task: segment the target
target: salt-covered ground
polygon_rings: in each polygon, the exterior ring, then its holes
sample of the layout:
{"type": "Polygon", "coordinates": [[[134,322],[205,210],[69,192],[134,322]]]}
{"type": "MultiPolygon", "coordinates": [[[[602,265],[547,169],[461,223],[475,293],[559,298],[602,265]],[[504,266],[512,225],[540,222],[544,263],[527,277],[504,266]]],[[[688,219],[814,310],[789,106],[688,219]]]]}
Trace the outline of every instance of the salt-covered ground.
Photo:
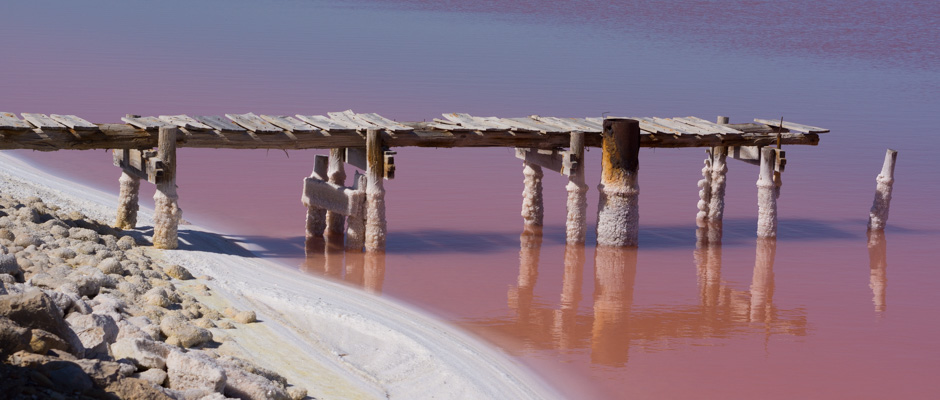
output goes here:
{"type": "MultiPolygon", "coordinates": [[[[238,329],[214,330],[215,339],[238,347],[256,363],[279,373],[292,383],[303,386],[314,398],[509,398],[518,399],[559,397],[546,384],[499,352],[463,333],[407,306],[334,283],[317,279],[285,266],[257,257],[219,234],[189,225],[180,227],[180,249],[156,252],[168,262],[180,264],[197,276],[212,277],[177,285],[184,290],[200,283],[207,284],[214,296],[194,289],[187,291],[201,301],[224,308],[229,306],[256,311],[260,323],[245,325],[238,329]]],[[[18,197],[39,196],[48,204],[75,210],[102,221],[113,221],[117,202],[116,196],[79,185],[44,173],[15,158],[0,154],[0,191],[18,197]]],[[[152,227],[152,211],[141,209],[137,231],[146,234],[152,227]]]]}

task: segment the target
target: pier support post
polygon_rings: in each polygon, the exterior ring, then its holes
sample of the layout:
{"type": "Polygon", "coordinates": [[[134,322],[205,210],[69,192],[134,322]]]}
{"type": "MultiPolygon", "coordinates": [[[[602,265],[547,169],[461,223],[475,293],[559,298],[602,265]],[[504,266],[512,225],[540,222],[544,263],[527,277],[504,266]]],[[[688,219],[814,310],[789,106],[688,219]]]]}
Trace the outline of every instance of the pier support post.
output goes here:
{"type": "Polygon", "coordinates": [[[602,180],[599,186],[600,196],[597,227],[597,244],[604,246],[636,246],[638,242],[638,197],[639,193],[638,176],[638,154],[640,143],[639,121],[627,119],[605,119],[603,126],[602,180]]]}
{"type": "MultiPolygon", "coordinates": [[[[344,166],[345,148],[330,149],[329,162],[327,174],[329,183],[335,184],[341,186],[345,186],[346,175],[344,166]]],[[[344,231],[345,217],[341,214],[329,211],[326,214],[326,235],[335,235],[342,236],[344,231]]]]}
{"type": "Polygon", "coordinates": [[[366,237],[365,248],[366,252],[385,251],[387,225],[385,217],[385,191],[384,187],[385,165],[382,134],[382,130],[376,129],[367,130],[366,145],[367,161],[368,165],[367,172],[368,182],[366,190],[366,237]]]}
{"type": "Polygon", "coordinates": [[[708,209],[708,239],[711,244],[721,244],[723,221],[724,199],[726,189],[727,159],[728,147],[719,146],[717,147],[712,147],[710,152],[711,158],[710,199],[708,209]]]}
{"type": "MultiPolygon", "coordinates": [[[[324,208],[318,207],[312,204],[308,204],[306,216],[306,230],[305,232],[307,237],[313,237],[322,236],[326,227],[326,216],[327,212],[324,208]]],[[[314,159],[314,166],[313,171],[310,177],[325,181],[327,173],[327,158],[321,155],[317,155],[314,159]]]]}
{"type": "Polygon", "coordinates": [[[757,182],[758,194],[758,205],[759,209],[757,233],[757,238],[775,238],[777,233],[777,190],[774,181],[774,167],[776,155],[775,149],[768,147],[761,148],[760,174],[757,182]]]}
{"type": "Polygon", "coordinates": [[[158,158],[163,161],[164,171],[162,178],[157,181],[154,198],[155,204],[153,246],[162,249],[174,249],[178,247],[177,228],[183,212],[178,206],[178,199],[175,174],[176,170],[176,139],[179,128],[173,127],[160,127],[158,141],[158,158]]]}
{"type": "Polygon", "coordinates": [[[894,173],[897,154],[897,150],[888,149],[885,158],[881,173],[876,177],[877,186],[874,201],[870,211],[868,226],[868,230],[884,230],[888,218],[890,202],[892,195],[892,189],[894,181],[894,173]]]}
{"type": "Polygon", "coordinates": [[[119,179],[120,186],[117,213],[114,227],[120,229],[135,229],[137,220],[137,213],[139,209],[139,196],[140,178],[123,171],[119,179]]]}
{"type": "Polygon", "coordinates": [[[870,285],[873,295],[873,302],[875,307],[875,311],[880,313],[886,310],[886,295],[887,279],[886,270],[887,266],[885,234],[883,230],[872,230],[868,232],[868,246],[870,261],[870,285]]]}
{"type": "Polygon", "coordinates": [[[347,223],[345,249],[349,251],[361,252],[366,241],[367,232],[366,213],[366,188],[368,185],[368,179],[366,175],[362,175],[356,172],[354,190],[350,195],[349,202],[354,205],[347,219],[347,223]]]}
{"type": "Polygon", "coordinates": [[[568,193],[567,204],[566,237],[567,244],[577,244],[585,242],[586,230],[587,192],[589,187],[585,184],[584,171],[584,141],[585,137],[583,132],[571,132],[569,152],[575,157],[576,161],[575,165],[568,178],[568,182],[566,188],[568,193]]]}
{"type": "Polygon", "coordinates": [[[544,210],[542,188],[542,180],[544,175],[541,166],[523,160],[524,188],[522,194],[523,198],[523,202],[521,214],[524,220],[525,229],[528,230],[537,228],[540,229],[543,225],[544,210]]]}

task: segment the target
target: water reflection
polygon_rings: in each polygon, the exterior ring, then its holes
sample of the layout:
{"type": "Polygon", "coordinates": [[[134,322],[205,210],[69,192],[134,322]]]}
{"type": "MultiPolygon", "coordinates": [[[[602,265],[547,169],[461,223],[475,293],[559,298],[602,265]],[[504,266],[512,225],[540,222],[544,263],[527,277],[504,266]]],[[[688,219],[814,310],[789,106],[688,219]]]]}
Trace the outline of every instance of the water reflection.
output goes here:
{"type": "MultiPolygon", "coordinates": [[[[493,337],[523,337],[523,349],[560,349],[589,351],[591,363],[616,367],[627,364],[632,346],[647,350],[660,350],[672,338],[686,338],[700,344],[705,340],[757,334],[767,338],[777,334],[805,336],[807,332],[806,310],[799,308],[787,310],[778,308],[774,302],[775,285],[773,272],[776,249],[775,240],[758,240],[751,284],[746,290],[735,288],[743,285],[725,282],[721,279],[722,265],[722,246],[703,244],[694,250],[698,285],[698,304],[643,304],[634,295],[638,265],[638,249],[599,247],[595,249],[593,307],[581,310],[582,282],[587,250],[581,245],[566,245],[564,255],[564,273],[558,306],[542,303],[534,294],[539,272],[541,237],[525,231],[520,237],[519,272],[517,283],[510,288],[507,295],[512,315],[469,323],[494,333],[493,337]]],[[[710,340],[707,345],[720,344],[710,340]]]]}
{"type": "Polygon", "coordinates": [[[887,276],[886,271],[887,267],[886,248],[886,242],[884,230],[868,231],[868,247],[870,262],[870,281],[869,285],[873,293],[873,301],[876,312],[880,313],[886,310],[886,296],[887,276]]]}
{"type": "Polygon", "coordinates": [[[344,250],[342,235],[325,235],[321,237],[307,237],[305,241],[305,259],[300,267],[301,271],[324,276],[351,284],[377,294],[381,293],[385,274],[385,254],[381,252],[364,253],[360,252],[348,252],[344,250]]]}

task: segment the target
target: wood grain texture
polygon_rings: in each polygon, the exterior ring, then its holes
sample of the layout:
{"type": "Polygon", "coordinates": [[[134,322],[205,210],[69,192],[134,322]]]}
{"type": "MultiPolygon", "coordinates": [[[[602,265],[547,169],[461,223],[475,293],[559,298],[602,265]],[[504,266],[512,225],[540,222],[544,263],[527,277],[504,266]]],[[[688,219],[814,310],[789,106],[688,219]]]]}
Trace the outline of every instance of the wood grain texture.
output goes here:
{"type": "Polygon", "coordinates": [[[230,119],[236,124],[245,128],[250,131],[263,134],[272,133],[280,133],[284,130],[266,121],[257,115],[251,112],[243,114],[225,114],[226,117],[230,119]]]}
{"type": "Polygon", "coordinates": [[[127,117],[122,117],[121,120],[136,127],[143,129],[151,129],[156,130],[161,127],[168,126],[175,126],[175,124],[170,123],[161,119],[157,117],[151,116],[144,117],[136,116],[129,116],[127,117]]]}
{"type": "Polygon", "coordinates": [[[329,132],[353,131],[357,128],[354,127],[349,127],[335,122],[328,117],[320,115],[303,115],[297,114],[296,117],[300,120],[316,127],[322,130],[329,132]]]}
{"type": "MultiPolygon", "coordinates": [[[[788,130],[805,133],[826,133],[830,131],[828,129],[807,125],[783,121],[783,128],[788,130]]],[[[780,126],[780,120],[759,119],[755,118],[754,121],[758,123],[764,124],[774,128],[780,126]]]]}
{"type": "Polygon", "coordinates": [[[165,122],[178,127],[193,131],[200,131],[213,129],[212,127],[193,118],[186,115],[162,115],[157,118],[165,122]]]}
{"type": "Polygon", "coordinates": [[[62,130],[67,129],[67,127],[59,123],[45,114],[29,113],[23,113],[21,114],[27,122],[39,129],[48,130],[62,130]]]}
{"type": "Polygon", "coordinates": [[[260,117],[271,124],[286,131],[297,133],[313,132],[319,130],[314,126],[290,116],[261,115],[260,117]]]}
{"type": "Polygon", "coordinates": [[[233,123],[228,119],[218,116],[193,116],[193,118],[202,123],[211,127],[215,130],[222,132],[224,131],[235,132],[244,132],[247,130],[233,123]]]}
{"type": "Polygon", "coordinates": [[[67,115],[51,114],[48,116],[60,124],[64,125],[73,130],[80,131],[86,131],[97,130],[98,126],[87,121],[79,117],[72,115],[67,115]]]}

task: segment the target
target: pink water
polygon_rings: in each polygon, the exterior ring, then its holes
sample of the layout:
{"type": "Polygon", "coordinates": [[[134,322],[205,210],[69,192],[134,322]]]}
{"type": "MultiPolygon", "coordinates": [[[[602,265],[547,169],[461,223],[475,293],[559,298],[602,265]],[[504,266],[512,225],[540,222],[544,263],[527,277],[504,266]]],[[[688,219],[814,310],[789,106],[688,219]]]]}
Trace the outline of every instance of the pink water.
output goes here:
{"type": "MultiPolygon", "coordinates": [[[[382,259],[322,252],[313,242],[314,257],[304,258],[301,178],[309,174],[315,151],[282,152],[180,149],[178,184],[185,218],[259,247],[258,254],[414,304],[482,337],[528,365],[573,398],[932,398],[938,391],[940,318],[938,256],[940,212],[936,125],[940,99],[938,8],[933,2],[745,2],[728,0],[695,2],[392,2],[257,1],[128,3],[120,2],[14,2],[0,16],[0,37],[7,38],[0,83],[0,111],[74,113],[96,122],[117,121],[123,114],[322,113],[350,108],[403,120],[424,120],[452,111],[505,116],[541,115],[598,116],[602,114],[728,116],[736,123],[755,117],[785,119],[830,128],[818,147],[790,147],[781,198],[779,238],[775,245],[756,242],[756,168],[730,161],[723,247],[717,250],[696,249],[694,216],[703,150],[645,149],[640,154],[641,225],[639,250],[598,254],[591,236],[585,249],[564,246],[564,179],[545,174],[546,228],[540,244],[521,237],[521,164],[508,149],[398,149],[396,179],[386,182],[389,230],[388,254],[382,259]],[[899,149],[895,194],[885,238],[869,242],[864,226],[886,147],[899,149]]],[[[118,173],[102,152],[17,153],[48,170],[114,192],[118,173]]],[[[586,155],[589,181],[599,180],[599,151],[586,155]]],[[[596,212],[597,193],[591,192],[589,215],[596,212]]],[[[154,190],[145,184],[142,197],[148,200],[154,190]]]]}

